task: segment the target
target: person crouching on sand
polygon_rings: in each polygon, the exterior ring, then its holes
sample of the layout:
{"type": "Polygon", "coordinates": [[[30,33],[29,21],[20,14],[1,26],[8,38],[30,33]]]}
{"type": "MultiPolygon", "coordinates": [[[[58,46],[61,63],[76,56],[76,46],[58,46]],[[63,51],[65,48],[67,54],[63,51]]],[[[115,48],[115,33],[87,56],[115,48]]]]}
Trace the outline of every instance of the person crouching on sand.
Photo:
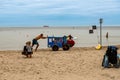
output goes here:
{"type": "Polygon", "coordinates": [[[38,40],[41,39],[46,39],[48,37],[44,37],[42,33],[36,37],[32,40],[32,47],[35,45],[37,45],[35,49],[36,52],[37,50],[37,49],[39,46],[38,40]]]}
{"type": "Polygon", "coordinates": [[[69,35],[68,34],[67,41],[67,45],[68,43],[70,47],[73,47],[75,43],[73,39],[73,36],[69,35]]]}
{"type": "Polygon", "coordinates": [[[31,41],[27,41],[25,46],[24,47],[22,54],[25,55],[26,55],[27,59],[28,57],[31,58],[33,53],[33,52],[31,44],[31,41]]]}

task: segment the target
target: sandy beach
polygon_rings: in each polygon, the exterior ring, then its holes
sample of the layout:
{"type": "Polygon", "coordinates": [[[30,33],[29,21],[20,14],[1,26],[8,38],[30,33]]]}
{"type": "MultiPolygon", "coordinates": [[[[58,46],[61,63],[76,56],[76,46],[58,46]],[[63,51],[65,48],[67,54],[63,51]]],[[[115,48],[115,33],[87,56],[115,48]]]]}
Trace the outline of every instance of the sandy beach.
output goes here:
{"type": "MultiPolygon", "coordinates": [[[[103,56],[105,53],[107,48],[103,47],[102,50],[96,50],[95,47],[98,43],[98,38],[97,33],[99,33],[99,29],[94,32],[94,34],[89,34],[88,30],[90,29],[86,28],[81,28],[75,27],[77,28],[1,28],[0,35],[1,39],[0,44],[0,54],[0,80],[119,80],[120,76],[120,69],[111,68],[107,69],[104,68],[100,65],[102,64],[103,56]],[[49,48],[47,46],[47,39],[38,41],[40,45],[37,52],[34,52],[32,58],[27,58],[23,55],[21,55],[21,52],[26,41],[30,41],[37,35],[41,33],[44,33],[46,37],[47,36],[60,36],[72,34],[71,35],[78,38],[76,40],[75,38],[75,43],[74,47],[67,51],[63,51],[61,48],[59,51],[53,51],[49,48]]],[[[111,45],[119,45],[120,41],[119,30],[120,28],[104,28],[102,38],[103,36],[103,46],[111,45]],[[109,38],[107,41],[105,37],[106,32],[109,32],[109,38]]],[[[120,50],[118,50],[118,53],[120,53],[120,50]]],[[[117,47],[120,48],[120,46],[117,47]]]]}
{"type": "MultiPolygon", "coordinates": [[[[103,57],[104,54],[107,48],[106,47],[102,47],[104,48],[100,50],[97,50],[93,47],[77,47],[79,48],[74,47],[67,51],[63,51],[62,49],[58,51],[53,51],[50,49],[39,49],[36,53],[35,51],[32,58],[26,58],[25,56],[21,55],[21,51],[19,50],[10,50],[0,51],[0,80],[119,80],[120,76],[120,69],[113,68],[109,68],[107,69],[102,67],[101,65],[103,57]]],[[[118,53],[120,53],[120,50],[118,50],[118,53]]],[[[118,47],[120,47],[119,45],[118,47]]]]}

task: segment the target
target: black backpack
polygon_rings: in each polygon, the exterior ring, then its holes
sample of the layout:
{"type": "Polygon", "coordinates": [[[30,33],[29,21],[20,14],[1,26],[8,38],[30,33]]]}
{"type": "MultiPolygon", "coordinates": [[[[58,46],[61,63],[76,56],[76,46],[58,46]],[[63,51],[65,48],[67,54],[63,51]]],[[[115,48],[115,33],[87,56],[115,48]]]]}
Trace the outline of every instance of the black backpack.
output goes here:
{"type": "Polygon", "coordinates": [[[116,64],[117,62],[117,50],[118,48],[114,46],[108,46],[107,50],[106,51],[106,56],[108,56],[108,59],[109,63],[116,64]]]}
{"type": "Polygon", "coordinates": [[[26,55],[27,53],[27,49],[25,45],[22,52],[22,55],[26,55]]]}

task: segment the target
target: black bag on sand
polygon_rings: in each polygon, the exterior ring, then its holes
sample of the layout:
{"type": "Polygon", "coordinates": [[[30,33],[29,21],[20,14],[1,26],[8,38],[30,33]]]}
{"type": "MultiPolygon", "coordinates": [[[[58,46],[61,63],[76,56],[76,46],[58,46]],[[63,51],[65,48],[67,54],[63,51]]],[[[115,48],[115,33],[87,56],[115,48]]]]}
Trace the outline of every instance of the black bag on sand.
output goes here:
{"type": "Polygon", "coordinates": [[[27,55],[27,49],[25,45],[22,52],[22,55],[27,55]]]}
{"type": "Polygon", "coordinates": [[[113,66],[113,67],[118,68],[120,67],[120,62],[119,58],[117,54],[117,50],[118,48],[114,46],[108,46],[107,51],[106,49],[106,54],[105,54],[102,62],[102,66],[105,68],[111,67],[111,63],[113,66]]]}
{"type": "Polygon", "coordinates": [[[106,54],[108,57],[109,63],[113,64],[117,64],[117,50],[118,48],[114,46],[108,46],[108,48],[106,52],[106,54]]]}

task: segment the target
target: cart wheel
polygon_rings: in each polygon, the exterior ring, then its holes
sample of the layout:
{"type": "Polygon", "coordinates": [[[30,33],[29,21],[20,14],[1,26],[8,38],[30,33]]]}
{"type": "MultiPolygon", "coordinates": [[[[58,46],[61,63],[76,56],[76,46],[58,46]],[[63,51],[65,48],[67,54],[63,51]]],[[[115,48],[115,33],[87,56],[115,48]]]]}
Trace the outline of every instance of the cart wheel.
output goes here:
{"type": "Polygon", "coordinates": [[[63,50],[69,50],[69,48],[70,48],[68,44],[64,44],[63,46],[63,50]]]}
{"type": "Polygon", "coordinates": [[[52,48],[53,51],[58,51],[59,47],[56,45],[55,44],[52,48]]]}

